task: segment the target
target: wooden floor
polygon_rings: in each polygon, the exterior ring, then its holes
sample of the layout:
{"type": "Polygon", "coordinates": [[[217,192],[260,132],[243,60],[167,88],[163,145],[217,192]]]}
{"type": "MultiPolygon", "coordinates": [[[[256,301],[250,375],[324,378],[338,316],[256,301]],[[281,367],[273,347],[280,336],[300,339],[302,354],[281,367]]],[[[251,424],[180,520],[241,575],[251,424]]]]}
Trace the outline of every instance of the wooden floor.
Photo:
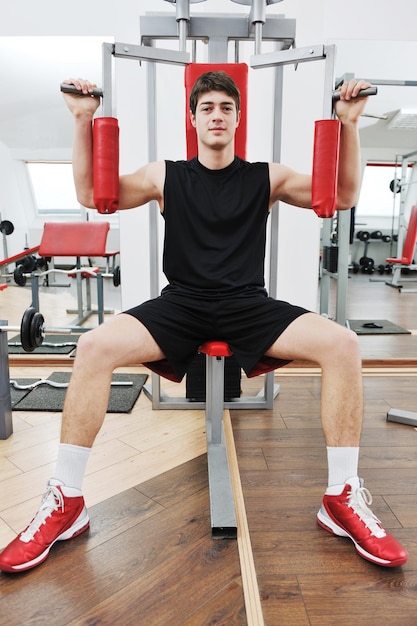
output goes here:
{"type": "MultiPolygon", "coordinates": [[[[85,495],[92,521],[89,533],[55,546],[45,564],[22,575],[0,575],[1,612],[0,623],[9,626],[49,623],[55,626],[102,624],[160,626],[224,624],[228,626],[264,623],[268,626],[371,624],[377,626],[415,626],[417,622],[417,429],[385,421],[389,407],[417,411],[417,335],[360,336],[364,365],[365,411],[359,470],[373,496],[373,510],[409,551],[409,560],[404,567],[385,570],[358,557],[350,541],[328,534],[315,523],[327,477],[325,449],[320,424],[320,374],[315,368],[288,367],[275,373],[281,388],[271,411],[234,410],[231,416],[263,617],[259,622],[247,615],[242,570],[236,540],[212,540],[210,530],[204,414],[200,411],[152,411],[150,401],[142,393],[131,414],[108,414],[91,456],[85,481],[85,495]]],[[[0,443],[0,546],[5,545],[27,523],[37,507],[46,482],[54,469],[61,414],[14,412],[14,435],[0,443]]],[[[349,282],[348,317],[358,319],[387,319],[410,330],[417,330],[417,294],[401,293],[381,283],[370,283],[368,278],[357,274],[349,282]]],[[[17,324],[30,296],[26,289],[9,288],[0,294],[1,316],[17,324]]],[[[34,367],[26,360],[12,359],[11,377],[47,376],[58,367],[56,362],[34,367]]],[[[58,297],[50,291],[41,300],[55,326],[66,322],[63,290],[58,297]]],[[[255,392],[260,382],[243,380],[245,394],[255,392]]],[[[167,386],[167,393],[182,395],[182,386],[167,386]]],[[[70,370],[70,364],[63,363],[59,367],[70,370]]]]}

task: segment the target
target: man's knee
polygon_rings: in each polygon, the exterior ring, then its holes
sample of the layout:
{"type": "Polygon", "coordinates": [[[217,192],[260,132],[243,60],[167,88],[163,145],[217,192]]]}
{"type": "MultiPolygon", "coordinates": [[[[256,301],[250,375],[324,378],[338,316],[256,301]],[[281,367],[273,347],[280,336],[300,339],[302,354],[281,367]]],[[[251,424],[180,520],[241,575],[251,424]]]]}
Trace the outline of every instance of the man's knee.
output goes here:
{"type": "Polygon", "coordinates": [[[85,361],[92,361],[97,360],[101,361],[105,356],[104,346],[102,344],[103,338],[96,335],[95,331],[94,330],[81,334],[77,343],[76,362],[85,361]]]}
{"type": "Polygon", "coordinates": [[[333,340],[332,343],[329,356],[333,357],[341,366],[345,363],[351,362],[359,364],[361,360],[359,341],[356,333],[350,329],[339,326],[336,335],[333,340]]]}

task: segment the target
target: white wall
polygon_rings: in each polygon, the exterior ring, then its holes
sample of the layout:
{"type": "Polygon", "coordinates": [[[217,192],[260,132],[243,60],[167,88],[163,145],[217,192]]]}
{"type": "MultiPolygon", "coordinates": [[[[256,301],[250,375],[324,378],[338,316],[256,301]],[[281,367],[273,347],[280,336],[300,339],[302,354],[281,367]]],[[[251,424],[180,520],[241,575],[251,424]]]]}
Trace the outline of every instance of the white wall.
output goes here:
{"type": "MultiPolygon", "coordinates": [[[[175,13],[173,6],[162,0],[124,0],[121,4],[108,0],[75,0],[63,7],[50,0],[45,0],[40,4],[23,0],[18,3],[10,3],[0,22],[0,36],[33,35],[113,35],[116,41],[139,43],[139,16],[147,11],[175,13]]],[[[325,42],[332,39],[413,39],[415,35],[415,0],[399,0],[393,9],[392,2],[377,0],[343,2],[339,0],[286,0],[267,8],[267,13],[280,13],[297,20],[297,47],[325,42]]],[[[308,212],[283,206],[280,221],[278,284],[279,296],[311,308],[316,308],[320,220],[308,212]]],[[[284,87],[282,161],[300,171],[311,171],[313,121],[322,116],[322,83],[323,63],[301,64],[296,72],[292,67],[286,67],[284,87]]],[[[116,61],[117,100],[116,111],[121,130],[121,171],[130,171],[147,161],[146,70],[134,61],[116,61]]],[[[120,214],[123,279],[122,286],[123,308],[147,298],[149,293],[148,240],[148,212],[145,207],[120,214]]],[[[182,83],[173,70],[159,87],[162,96],[158,101],[158,117],[160,121],[159,158],[183,158],[183,147],[175,139],[183,117],[181,94],[182,83]],[[175,105],[170,104],[171,91],[176,92],[175,105]]],[[[271,122],[271,105],[267,72],[262,80],[258,75],[252,79],[250,99],[249,158],[269,160],[271,151],[270,131],[265,130],[271,122]],[[269,120],[265,118],[265,110],[269,112],[269,120]]],[[[210,0],[204,3],[191,5],[191,14],[224,12],[246,14],[248,7],[224,0],[210,0]]],[[[12,184],[8,193],[14,203],[18,194],[12,184]]],[[[2,151],[0,161],[7,164],[8,158],[2,151]]]]}
{"type": "Polygon", "coordinates": [[[22,171],[24,167],[22,162],[12,159],[8,148],[4,144],[0,142],[0,168],[2,184],[1,186],[0,207],[1,219],[7,219],[12,222],[14,226],[14,230],[11,236],[6,238],[7,253],[10,257],[26,247],[32,247],[38,244],[38,240],[32,239],[28,231],[28,215],[25,209],[31,205],[30,191],[24,183],[26,179],[22,171]],[[9,245],[9,239],[13,241],[14,247],[9,245]]]}

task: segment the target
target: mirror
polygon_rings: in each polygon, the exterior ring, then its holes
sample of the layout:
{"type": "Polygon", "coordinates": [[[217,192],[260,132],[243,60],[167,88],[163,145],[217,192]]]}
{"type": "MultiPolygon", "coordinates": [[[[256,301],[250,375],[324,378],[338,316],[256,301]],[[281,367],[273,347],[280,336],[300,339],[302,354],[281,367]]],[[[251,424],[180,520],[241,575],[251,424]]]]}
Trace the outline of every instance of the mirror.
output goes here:
{"type": "MultiPolygon", "coordinates": [[[[35,185],[31,181],[26,163],[62,163],[71,161],[73,126],[71,116],[63,100],[59,87],[64,78],[75,76],[87,77],[100,85],[102,81],[102,42],[113,42],[113,36],[58,36],[0,37],[0,54],[3,61],[0,65],[0,78],[2,86],[2,97],[0,101],[0,177],[2,189],[2,199],[0,203],[1,219],[11,220],[15,226],[14,232],[7,238],[7,256],[18,254],[26,245],[33,246],[39,244],[45,221],[74,220],[85,220],[88,212],[90,219],[104,219],[79,206],[75,198],[72,176],[66,176],[68,189],[62,189],[62,195],[67,195],[71,204],[70,211],[51,209],[48,215],[37,206],[35,185]]],[[[111,230],[108,237],[108,249],[119,249],[118,215],[110,217],[111,230]]],[[[107,303],[105,293],[105,305],[120,310],[120,290],[112,286],[106,289],[115,301],[107,303]]],[[[52,186],[46,182],[42,197],[51,192],[52,186]]],[[[105,266],[105,259],[96,260],[105,266]]],[[[92,298],[96,288],[92,286],[92,298]]]]}

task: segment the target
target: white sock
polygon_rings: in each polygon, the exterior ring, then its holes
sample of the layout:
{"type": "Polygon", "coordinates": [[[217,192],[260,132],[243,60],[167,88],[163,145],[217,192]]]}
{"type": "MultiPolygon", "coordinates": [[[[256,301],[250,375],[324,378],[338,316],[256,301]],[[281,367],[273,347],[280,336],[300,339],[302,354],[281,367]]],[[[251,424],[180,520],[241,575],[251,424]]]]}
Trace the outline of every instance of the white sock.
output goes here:
{"type": "Polygon", "coordinates": [[[84,475],[91,448],[83,447],[70,444],[64,444],[60,443],[58,450],[58,454],[55,472],[53,478],[60,481],[66,486],[75,488],[81,490],[84,475]]]}
{"type": "Polygon", "coordinates": [[[347,480],[358,475],[359,447],[327,447],[328,471],[328,488],[337,485],[344,485],[347,480]]]}

